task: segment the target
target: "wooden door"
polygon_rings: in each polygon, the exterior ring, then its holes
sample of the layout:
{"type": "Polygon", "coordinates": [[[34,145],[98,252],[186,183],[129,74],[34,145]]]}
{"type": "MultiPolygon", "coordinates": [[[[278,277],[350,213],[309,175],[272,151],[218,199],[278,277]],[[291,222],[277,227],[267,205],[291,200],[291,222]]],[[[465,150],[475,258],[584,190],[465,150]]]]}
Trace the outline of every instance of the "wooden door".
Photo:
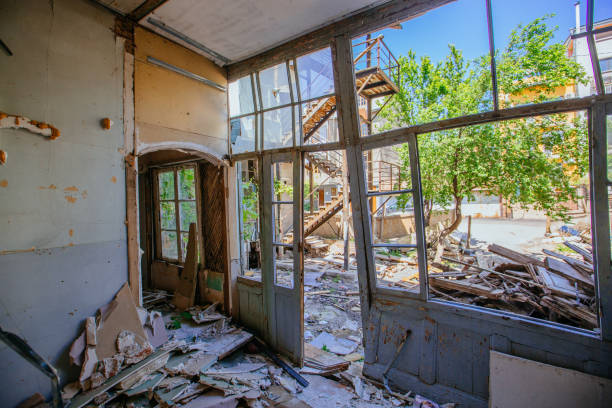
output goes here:
{"type": "Polygon", "coordinates": [[[277,350],[286,355],[295,363],[301,365],[303,357],[303,282],[302,224],[303,166],[301,154],[297,152],[278,154],[263,154],[262,199],[263,204],[262,217],[262,277],[264,304],[266,312],[266,338],[277,350]]]}

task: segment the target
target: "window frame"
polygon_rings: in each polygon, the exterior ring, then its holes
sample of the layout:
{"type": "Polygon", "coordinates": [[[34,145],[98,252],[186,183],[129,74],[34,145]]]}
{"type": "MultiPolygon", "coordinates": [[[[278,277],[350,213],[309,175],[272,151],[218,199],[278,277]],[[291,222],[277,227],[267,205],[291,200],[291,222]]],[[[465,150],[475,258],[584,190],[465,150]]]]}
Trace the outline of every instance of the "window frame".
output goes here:
{"type": "Polygon", "coordinates": [[[184,265],[181,243],[181,234],[189,232],[181,229],[180,206],[180,202],[193,202],[195,205],[197,230],[199,231],[200,225],[200,205],[201,201],[200,190],[200,181],[198,167],[197,163],[187,163],[178,165],[170,165],[154,169],[152,174],[153,184],[153,199],[155,222],[154,221],[155,249],[155,259],[174,264],[184,265]],[[194,175],[195,194],[193,200],[179,199],[178,172],[185,169],[193,169],[194,175]],[[174,231],[177,235],[176,241],[177,247],[177,259],[163,256],[162,245],[162,231],[174,231]],[[160,199],[159,182],[160,174],[172,172],[174,180],[174,198],[167,200],[160,199]],[[175,215],[175,230],[161,228],[161,202],[170,202],[174,203],[175,215]]]}
{"type": "Polygon", "coordinates": [[[305,144],[302,128],[303,105],[309,103],[332,97],[336,97],[339,92],[335,89],[336,79],[333,80],[334,86],[333,92],[309,98],[302,98],[301,86],[299,76],[299,58],[325,50],[329,49],[332,57],[331,62],[333,71],[333,54],[331,48],[328,44],[327,46],[307,52],[298,56],[284,60],[283,62],[254,71],[235,80],[236,82],[248,77],[250,78],[254,106],[255,108],[253,112],[236,115],[228,114],[228,146],[231,158],[237,161],[262,152],[273,152],[291,151],[297,147],[306,150],[335,150],[342,146],[341,139],[338,130],[338,140],[333,142],[305,144]],[[269,112],[291,108],[292,128],[292,144],[287,146],[264,148],[265,144],[264,136],[265,132],[264,115],[269,112]],[[287,77],[290,101],[286,103],[264,108],[263,103],[262,88],[260,78],[262,71],[284,64],[287,77]],[[232,121],[246,117],[253,117],[255,122],[255,137],[254,150],[233,154],[231,129],[232,121]]]}

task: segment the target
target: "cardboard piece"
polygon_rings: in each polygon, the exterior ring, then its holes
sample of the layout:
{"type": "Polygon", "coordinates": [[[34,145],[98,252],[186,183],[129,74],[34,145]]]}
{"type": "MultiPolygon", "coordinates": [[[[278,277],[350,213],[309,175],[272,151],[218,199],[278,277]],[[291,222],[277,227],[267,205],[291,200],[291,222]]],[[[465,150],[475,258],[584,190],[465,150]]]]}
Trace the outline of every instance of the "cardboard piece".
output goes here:
{"type": "Polygon", "coordinates": [[[190,223],[187,247],[187,251],[183,271],[173,298],[173,304],[180,310],[184,310],[194,305],[195,297],[197,273],[198,266],[197,261],[197,251],[198,243],[197,232],[195,223],[190,223]]]}
{"type": "Polygon", "coordinates": [[[144,349],[148,347],[147,336],[143,328],[128,284],[126,282],[106,308],[100,310],[100,316],[98,325],[96,353],[99,360],[112,357],[117,353],[116,341],[120,333],[125,330],[132,332],[135,336],[135,341],[144,349]]]}

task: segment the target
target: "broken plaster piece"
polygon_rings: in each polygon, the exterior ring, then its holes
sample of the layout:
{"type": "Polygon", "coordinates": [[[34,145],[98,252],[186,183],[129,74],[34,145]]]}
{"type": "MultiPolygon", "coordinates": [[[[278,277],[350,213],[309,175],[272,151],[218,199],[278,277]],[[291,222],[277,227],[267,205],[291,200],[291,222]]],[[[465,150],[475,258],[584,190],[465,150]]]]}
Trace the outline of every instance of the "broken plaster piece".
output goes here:
{"type": "Polygon", "coordinates": [[[94,317],[87,317],[85,326],[86,336],[87,345],[90,346],[96,346],[96,322],[94,317]]]}
{"type": "Polygon", "coordinates": [[[96,351],[95,347],[86,347],[85,353],[84,360],[79,378],[79,382],[80,381],[82,385],[86,380],[90,378],[94,371],[98,362],[98,359],[96,355],[96,351]]]}
{"type": "Polygon", "coordinates": [[[59,129],[47,123],[29,119],[23,116],[13,115],[2,112],[0,112],[0,128],[5,128],[24,129],[36,134],[48,137],[52,140],[57,139],[60,135],[59,129]]]}

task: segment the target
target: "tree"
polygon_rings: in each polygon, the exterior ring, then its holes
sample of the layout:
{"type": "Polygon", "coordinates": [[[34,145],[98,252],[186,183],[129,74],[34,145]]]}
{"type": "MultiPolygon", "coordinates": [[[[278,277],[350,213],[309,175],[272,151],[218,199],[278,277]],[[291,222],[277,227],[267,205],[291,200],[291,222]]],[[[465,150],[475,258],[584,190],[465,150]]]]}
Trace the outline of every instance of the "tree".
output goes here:
{"type": "MultiPolygon", "coordinates": [[[[440,234],[445,237],[458,227],[462,219],[461,204],[465,198],[474,200],[474,193],[479,190],[502,197],[510,202],[545,211],[548,216],[555,218],[565,218],[567,213],[561,203],[573,198],[575,194],[572,184],[589,170],[585,120],[564,114],[538,118],[472,126],[420,135],[418,141],[425,217],[428,225],[434,205],[449,208],[452,204],[453,222],[440,234]]],[[[395,79],[400,91],[380,114],[385,120],[385,128],[406,126],[476,113],[492,109],[492,97],[489,56],[483,56],[468,62],[454,45],[449,45],[449,55],[442,61],[435,64],[427,57],[418,58],[412,51],[399,59],[399,75],[395,79]]],[[[558,87],[586,80],[581,66],[567,58],[563,44],[550,44],[555,28],[549,29],[546,25],[546,16],[524,26],[520,25],[511,33],[507,47],[496,57],[499,62],[497,74],[501,94],[511,103],[521,103],[527,100],[539,102],[553,98],[558,87]]],[[[407,144],[397,148],[404,171],[409,169],[409,157],[407,144]]]]}

